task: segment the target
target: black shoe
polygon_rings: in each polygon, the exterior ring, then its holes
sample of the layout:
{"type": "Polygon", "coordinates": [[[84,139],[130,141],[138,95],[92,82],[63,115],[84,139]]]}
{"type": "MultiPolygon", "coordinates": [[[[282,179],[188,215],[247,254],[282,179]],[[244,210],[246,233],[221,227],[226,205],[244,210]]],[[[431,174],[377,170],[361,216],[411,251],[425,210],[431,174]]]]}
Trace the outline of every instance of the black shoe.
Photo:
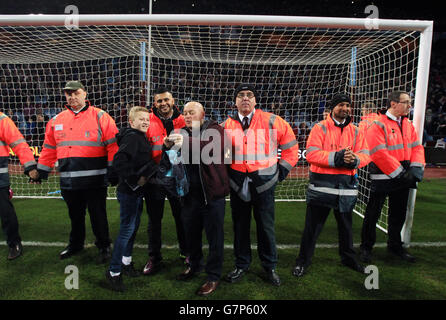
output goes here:
{"type": "Polygon", "coordinates": [[[9,248],[9,251],[7,259],[9,260],[13,260],[17,258],[22,255],[23,249],[22,245],[20,242],[16,244],[9,248]]]}
{"type": "Polygon", "coordinates": [[[364,263],[371,263],[372,259],[371,261],[372,254],[371,256],[371,251],[370,251],[366,249],[360,249],[360,251],[359,260],[364,263]]]}
{"type": "Polygon", "coordinates": [[[105,247],[107,248],[103,248],[99,249],[99,254],[97,258],[97,263],[100,264],[104,264],[108,262],[111,258],[111,252],[110,247],[105,247]]]}
{"type": "Polygon", "coordinates": [[[74,255],[83,250],[83,248],[77,248],[71,247],[69,244],[60,254],[60,259],[62,260],[70,257],[74,255]]]}
{"type": "Polygon", "coordinates": [[[240,269],[236,267],[236,269],[227,274],[226,278],[224,279],[228,282],[233,283],[239,281],[245,274],[247,270],[241,269],[240,269]]]}
{"type": "Polygon", "coordinates": [[[403,260],[411,263],[415,263],[416,262],[416,258],[410,254],[403,248],[396,250],[388,249],[388,253],[389,252],[392,254],[397,256],[403,260]]]}
{"type": "Polygon", "coordinates": [[[280,286],[281,282],[279,277],[275,270],[273,269],[268,271],[267,272],[268,278],[271,283],[275,286],[280,286]]]}
{"type": "Polygon", "coordinates": [[[353,270],[363,274],[365,273],[365,269],[362,265],[355,261],[354,262],[350,262],[346,263],[347,262],[342,262],[343,265],[353,270]]]}
{"type": "Polygon", "coordinates": [[[121,268],[121,273],[126,276],[131,277],[137,277],[141,275],[141,273],[134,268],[134,264],[132,261],[129,265],[125,265],[123,264],[121,268]]]}
{"type": "Polygon", "coordinates": [[[292,274],[297,277],[302,277],[307,271],[307,267],[306,267],[303,265],[297,264],[293,270],[292,274]]]}
{"type": "Polygon", "coordinates": [[[185,270],[176,277],[177,280],[183,281],[187,281],[191,279],[197,274],[200,273],[195,271],[189,266],[185,269],[185,270]]]}
{"type": "Polygon", "coordinates": [[[111,276],[110,271],[108,270],[106,270],[106,278],[110,287],[111,290],[119,292],[124,292],[126,289],[123,283],[121,274],[116,276],[111,276]]]}
{"type": "Polygon", "coordinates": [[[161,261],[157,261],[153,258],[149,258],[149,259],[143,269],[143,274],[146,275],[152,275],[156,273],[161,270],[162,266],[161,261]]]}

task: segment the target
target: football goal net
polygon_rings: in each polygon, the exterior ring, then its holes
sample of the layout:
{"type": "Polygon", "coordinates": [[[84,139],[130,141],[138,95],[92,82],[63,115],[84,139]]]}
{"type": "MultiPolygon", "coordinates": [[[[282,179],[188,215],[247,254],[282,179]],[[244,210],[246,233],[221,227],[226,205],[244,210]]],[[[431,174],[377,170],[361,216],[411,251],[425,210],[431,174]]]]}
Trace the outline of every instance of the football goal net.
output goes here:
{"type": "MultiPolygon", "coordinates": [[[[352,95],[354,124],[361,122],[361,109],[364,103],[373,102],[378,109],[384,106],[388,93],[393,90],[407,90],[414,99],[414,108],[411,115],[421,140],[427,88],[432,32],[432,21],[381,20],[338,18],[214,15],[78,15],[78,25],[67,25],[67,15],[0,15],[0,110],[13,119],[38,158],[43,143],[45,126],[49,119],[64,109],[65,99],[61,88],[68,80],[79,80],[84,83],[90,103],[108,112],[115,120],[118,127],[127,126],[127,111],[134,105],[152,105],[154,87],[165,86],[172,92],[180,112],[186,101],[197,100],[205,106],[207,117],[222,122],[235,111],[233,89],[241,82],[253,83],[259,94],[258,107],[281,116],[292,126],[299,144],[299,160],[286,180],[277,186],[277,200],[304,200],[308,177],[305,143],[312,126],[324,118],[324,111],[335,92],[346,92],[352,95]]],[[[52,173],[48,182],[41,185],[29,185],[17,158],[11,151],[9,170],[14,195],[21,197],[60,197],[57,170],[52,173]]],[[[360,170],[360,195],[355,211],[363,215],[370,190],[367,170],[360,170]]],[[[384,213],[378,227],[386,231],[387,219],[384,213]]],[[[114,188],[109,188],[109,197],[115,197],[114,188]]],[[[416,195],[412,191],[412,212],[416,195]]]]}

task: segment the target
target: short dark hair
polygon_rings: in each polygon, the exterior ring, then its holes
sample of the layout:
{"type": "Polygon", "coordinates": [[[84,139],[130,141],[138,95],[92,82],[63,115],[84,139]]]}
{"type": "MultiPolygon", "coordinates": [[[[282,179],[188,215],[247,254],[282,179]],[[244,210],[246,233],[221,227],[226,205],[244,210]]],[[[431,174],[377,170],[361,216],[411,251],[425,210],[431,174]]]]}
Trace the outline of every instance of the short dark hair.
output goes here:
{"type": "Polygon", "coordinates": [[[391,106],[391,102],[399,102],[400,97],[402,94],[406,94],[409,95],[409,93],[405,91],[393,91],[388,95],[387,104],[387,108],[388,110],[391,106]]]}
{"type": "Polygon", "coordinates": [[[171,93],[166,87],[157,87],[154,91],[154,95],[166,93],[166,92],[171,93]]]}

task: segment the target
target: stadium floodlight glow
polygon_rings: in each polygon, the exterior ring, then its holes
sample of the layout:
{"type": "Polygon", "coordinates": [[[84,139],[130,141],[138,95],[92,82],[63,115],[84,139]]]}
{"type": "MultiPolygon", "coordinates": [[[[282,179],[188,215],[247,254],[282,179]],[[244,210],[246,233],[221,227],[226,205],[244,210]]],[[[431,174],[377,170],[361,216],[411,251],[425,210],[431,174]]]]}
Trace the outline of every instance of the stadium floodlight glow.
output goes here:
{"type": "MultiPolygon", "coordinates": [[[[326,103],[334,93],[341,91],[352,94],[355,122],[359,123],[361,103],[372,100],[379,106],[384,106],[387,93],[392,90],[407,90],[414,99],[413,121],[421,141],[423,130],[433,27],[433,21],[345,18],[241,15],[179,15],[137,14],[132,15],[76,15],[77,29],[65,26],[68,15],[0,15],[0,54],[1,110],[11,115],[27,138],[31,140],[37,155],[43,140],[28,126],[30,117],[40,111],[52,116],[63,108],[64,99],[61,88],[65,80],[78,79],[84,81],[91,103],[110,112],[119,126],[126,125],[126,109],[136,104],[151,105],[151,93],[156,86],[164,85],[170,88],[181,108],[188,100],[196,99],[204,104],[209,115],[222,122],[233,109],[233,89],[240,81],[256,84],[260,96],[259,107],[276,113],[295,126],[304,123],[309,127],[319,120],[326,103]]],[[[308,174],[304,146],[306,134],[301,128],[300,161],[289,177],[276,188],[278,200],[304,200],[308,174]]],[[[57,175],[52,175],[49,184],[29,185],[23,177],[17,159],[11,156],[10,170],[12,186],[16,195],[22,197],[59,197],[57,175]]],[[[360,197],[355,212],[363,214],[369,192],[366,172],[361,171],[360,197]]],[[[416,191],[411,191],[410,207],[404,231],[405,242],[409,241],[416,191]]],[[[387,230],[386,215],[382,215],[379,228],[387,230]]],[[[114,197],[114,189],[110,188],[109,196],[114,197]]]]}

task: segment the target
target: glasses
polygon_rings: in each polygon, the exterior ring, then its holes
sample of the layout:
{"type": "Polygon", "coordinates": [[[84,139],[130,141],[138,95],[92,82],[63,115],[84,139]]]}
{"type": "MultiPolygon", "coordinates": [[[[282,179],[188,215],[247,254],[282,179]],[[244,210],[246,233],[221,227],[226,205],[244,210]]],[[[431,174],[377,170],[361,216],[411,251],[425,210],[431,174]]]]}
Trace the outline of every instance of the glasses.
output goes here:
{"type": "Polygon", "coordinates": [[[237,94],[237,98],[243,99],[245,96],[250,99],[254,97],[255,96],[254,93],[250,92],[246,93],[241,93],[241,92],[237,94]]]}
{"type": "Polygon", "coordinates": [[[411,105],[411,101],[397,101],[397,102],[402,104],[411,105]]]}

